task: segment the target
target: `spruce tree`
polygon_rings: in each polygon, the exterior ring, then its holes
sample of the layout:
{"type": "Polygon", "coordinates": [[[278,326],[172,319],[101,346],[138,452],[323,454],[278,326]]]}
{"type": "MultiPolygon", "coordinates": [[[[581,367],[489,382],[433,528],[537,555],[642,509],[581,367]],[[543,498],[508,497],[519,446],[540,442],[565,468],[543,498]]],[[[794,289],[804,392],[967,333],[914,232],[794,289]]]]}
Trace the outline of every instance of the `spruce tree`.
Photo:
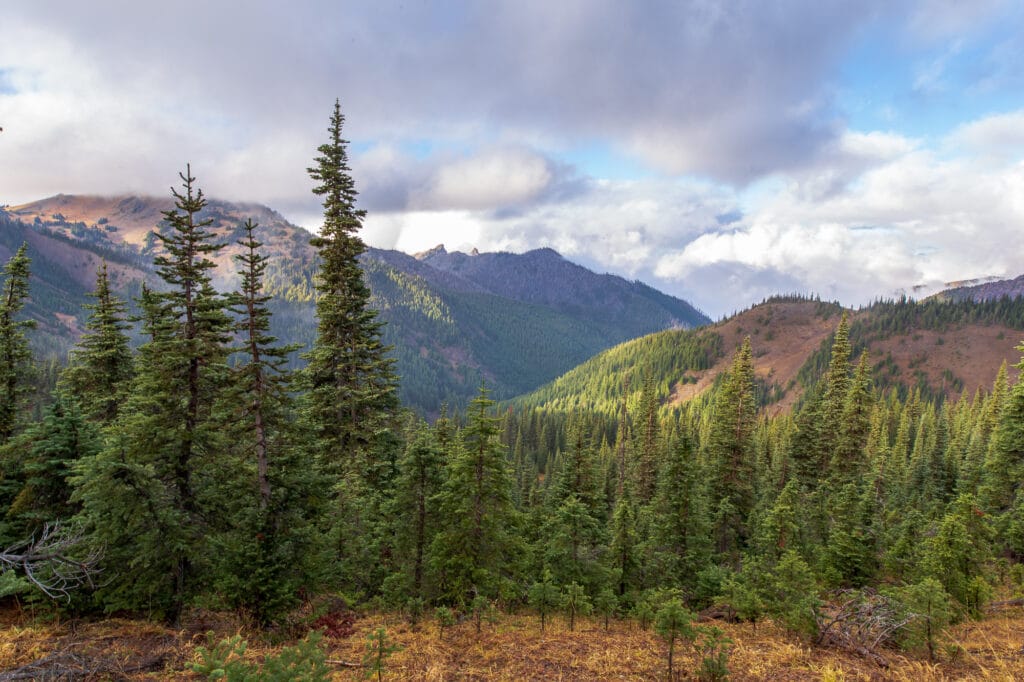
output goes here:
{"type": "Polygon", "coordinates": [[[443,483],[443,452],[434,431],[422,422],[417,422],[407,433],[405,449],[398,463],[398,475],[395,487],[395,494],[387,515],[394,520],[396,564],[399,569],[397,576],[406,595],[414,599],[423,599],[427,596],[425,583],[428,553],[439,524],[437,504],[437,495],[443,483]]]}
{"type": "Polygon", "coordinates": [[[27,254],[27,244],[23,244],[3,268],[4,281],[0,297],[0,445],[7,442],[17,431],[26,395],[30,392],[29,379],[32,354],[24,331],[35,327],[35,321],[18,318],[28,299],[29,293],[30,259],[27,254]]]}
{"type": "Polygon", "coordinates": [[[697,574],[712,562],[711,530],[706,489],[702,473],[699,469],[692,439],[684,433],[662,467],[653,506],[654,522],[651,552],[655,569],[663,584],[681,587],[692,587],[697,574]]]}
{"type": "Polygon", "coordinates": [[[227,438],[222,457],[231,463],[224,467],[222,487],[226,500],[214,540],[216,560],[216,584],[229,603],[247,609],[260,624],[268,624],[278,614],[294,605],[300,591],[313,586],[319,547],[314,525],[319,491],[325,484],[298,451],[292,420],[294,416],[289,374],[284,367],[295,346],[281,346],[269,332],[271,319],[264,282],[267,260],[255,235],[256,225],[250,218],[243,226],[245,237],[237,242],[243,251],[234,257],[239,265],[240,290],[236,295],[241,362],[232,373],[230,385],[219,398],[217,421],[226,425],[227,438]]]}
{"type": "MultiPolygon", "coordinates": [[[[991,440],[990,451],[985,461],[981,491],[982,501],[991,512],[1002,513],[1011,507],[1024,478],[1024,381],[1019,381],[1014,385],[1005,398],[997,396],[999,385],[998,379],[991,401],[999,400],[1003,407],[996,423],[991,440]]],[[[1024,359],[1016,366],[1024,368],[1024,359]]],[[[982,417],[983,421],[991,418],[987,414],[982,417]]],[[[1018,346],[1018,350],[1024,351],[1024,345],[1018,346]]]]}
{"type": "Polygon", "coordinates": [[[853,380],[848,389],[837,441],[833,454],[830,468],[834,475],[843,480],[863,472],[864,458],[864,450],[870,433],[873,402],[870,377],[866,352],[861,355],[853,380]]]}
{"type": "Polygon", "coordinates": [[[67,367],[61,375],[59,386],[78,400],[87,418],[102,425],[110,424],[116,417],[120,406],[124,401],[132,370],[132,360],[127,330],[130,326],[126,319],[126,305],[110,289],[107,264],[104,260],[97,272],[96,290],[90,295],[96,302],[84,306],[92,312],[85,326],[86,331],[70,356],[67,367]]]}
{"type": "Polygon", "coordinates": [[[715,507],[714,531],[719,551],[737,561],[739,550],[745,545],[748,535],[747,520],[754,506],[754,482],[755,476],[753,436],[757,415],[751,345],[748,336],[735,354],[730,370],[716,399],[708,437],[706,457],[711,469],[712,496],[715,507]]]}
{"type": "Polygon", "coordinates": [[[77,505],[72,503],[70,481],[75,463],[85,457],[93,456],[99,451],[100,439],[98,429],[83,417],[76,402],[58,393],[44,412],[43,420],[32,424],[7,444],[0,447],[0,457],[4,463],[4,476],[13,478],[14,472],[21,487],[6,513],[10,539],[30,537],[42,530],[46,524],[70,520],[78,510],[77,505]],[[16,471],[9,465],[17,463],[16,471]]]}
{"type": "Polygon", "coordinates": [[[228,468],[221,455],[226,451],[224,427],[213,410],[230,376],[226,361],[231,324],[225,310],[227,301],[213,290],[210,272],[215,266],[211,258],[220,248],[200,214],[207,202],[188,170],[182,175],[183,192],[172,190],[176,208],[164,213],[167,228],[157,237],[163,251],[154,261],[167,289],[159,293],[143,291],[144,332],[150,340],[139,349],[129,397],[109,430],[104,451],[81,462],[75,497],[83,506],[82,515],[96,542],[104,547],[107,567],[117,566],[99,592],[107,609],[146,608],[176,622],[189,597],[194,594],[206,568],[209,521],[221,517],[228,501],[222,486],[228,468]]]}
{"type": "Polygon", "coordinates": [[[503,582],[514,576],[522,551],[515,534],[516,514],[512,504],[513,481],[505,450],[498,441],[498,419],[489,413],[495,402],[489,399],[487,389],[482,385],[479,394],[469,405],[467,426],[456,437],[445,480],[438,498],[443,526],[431,546],[431,564],[441,586],[444,597],[456,603],[468,604],[477,593],[492,598],[499,595],[503,582]]]}
{"type": "Polygon", "coordinates": [[[320,262],[316,283],[317,335],[312,349],[304,356],[308,361],[304,376],[305,393],[304,412],[319,456],[336,475],[348,470],[366,476],[372,464],[369,459],[377,454],[381,433],[390,429],[390,420],[397,407],[396,381],[387,349],[381,342],[381,326],[376,311],[370,308],[370,292],[359,265],[359,257],[366,248],[359,235],[365,211],[356,208],[357,192],[348,166],[347,141],[342,138],[343,116],[337,101],[328,128],[329,140],[318,148],[319,155],[308,172],[318,184],[313,191],[323,199],[323,222],[319,234],[309,242],[317,249],[320,262]]]}

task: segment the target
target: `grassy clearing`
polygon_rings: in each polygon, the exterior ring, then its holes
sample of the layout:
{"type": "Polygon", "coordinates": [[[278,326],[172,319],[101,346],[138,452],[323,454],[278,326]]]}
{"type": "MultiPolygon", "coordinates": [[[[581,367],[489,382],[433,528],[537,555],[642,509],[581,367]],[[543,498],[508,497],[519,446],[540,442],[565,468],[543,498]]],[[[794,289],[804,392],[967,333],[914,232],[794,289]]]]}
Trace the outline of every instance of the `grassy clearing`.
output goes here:
{"type": "MultiPolygon", "coordinates": [[[[414,627],[394,616],[371,614],[357,617],[352,636],[327,640],[329,661],[334,662],[336,680],[363,680],[361,668],[349,666],[363,661],[367,636],[378,627],[386,626],[389,639],[402,647],[386,661],[384,679],[439,682],[445,680],[615,680],[636,681],[665,679],[665,644],[652,630],[644,631],[630,621],[613,621],[607,632],[600,621],[583,619],[572,633],[562,619],[553,618],[543,636],[536,618],[524,615],[504,616],[478,633],[471,621],[446,629],[443,640],[433,620],[414,627]]],[[[883,652],[891,664],[887,670],[848,652],[810,647],[767,622],[757,625],[716,623],[733,642],[729,663],[732,680],[901,680],[919,682],[946,680],[1024,680],[1024,611],[1017,609],[976,622],[967,622],[950,630],[941,660],[935,663],[895,651],[883,652]]],[[[53,665],[82,665],[87,679],[168,680],[199,679],[185,669],[188,662],[196,660],[196,647],[205,644],[205,632],[212,629],[219,639],[239,632],[251,642],[245,657],[257,661],[280,650],[227,616],[198,613],[179,631],[144,621],[120,619],[75,623],[9,609],[0,613],[0,670],[8,671],[48,657],[53,665]]],[[[685,644],[677,649],[677,670],[684,671],[679,679],[693,679],[701,654],[685,644]]]]}

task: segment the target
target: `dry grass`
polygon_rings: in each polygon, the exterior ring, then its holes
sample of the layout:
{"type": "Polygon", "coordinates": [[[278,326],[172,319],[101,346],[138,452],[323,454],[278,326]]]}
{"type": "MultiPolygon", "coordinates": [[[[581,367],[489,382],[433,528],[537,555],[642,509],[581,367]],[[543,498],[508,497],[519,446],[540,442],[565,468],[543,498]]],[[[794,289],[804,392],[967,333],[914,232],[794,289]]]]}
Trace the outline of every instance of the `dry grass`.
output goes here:
{"type": "MultiPolygon", "coordinates": [[[[387,661],[385,679],[414,681],[535,680],[665,680],[665,644],[651,631],[645,631],[628,622],[613,622],[607,632],[597,620],[586,620],[572,633],[562,620],[554,619],[542,635],[536,618],[524,615],[506,616],[477,634],[471,621],[449,628],[441,640],[436,624],[429,620],[414,628],[393,616],[369,615],[358,618],[353,636],[328,642],[328,659],[356,664],[362,660],[367,635],[383,624],[391,640],[403,647],[387,661]]],[[[976,622],[965,623],[951,630],[940,661],[935,663],[896,652],[884,652],[891,665],[886,670],[851,653],[811,647],[766,622],[759,625],[715,623],[734,641],[729,664],[733,680],[826,680],[831,681],[888,680],[922,682],[945,680],[1024,680],[1024,656],[1021,651],[1024,613],[1019,609],[976,622]]],[[[144,621],[113,619],[88,623],[49,623],[11,609],[0,614],[0,670],[11,670],[60,651],[71,651],[104,663],[106,672],[86,679],[169,680],[197,679],[184,666],[196,658],[196,647],[205,642],[204,631],[213,630],[223,638],[239,631],[251,641],[247,656],[258,659],[277,650],[227,616],[198,614],[180,631],[144,621]]],[[[692,679],[699,662],[697,652],[685,643],[676,650],[679,679],[692,679]]],[[[362,680],[361,670],[337,665],[335,680],[362,680]]]]}

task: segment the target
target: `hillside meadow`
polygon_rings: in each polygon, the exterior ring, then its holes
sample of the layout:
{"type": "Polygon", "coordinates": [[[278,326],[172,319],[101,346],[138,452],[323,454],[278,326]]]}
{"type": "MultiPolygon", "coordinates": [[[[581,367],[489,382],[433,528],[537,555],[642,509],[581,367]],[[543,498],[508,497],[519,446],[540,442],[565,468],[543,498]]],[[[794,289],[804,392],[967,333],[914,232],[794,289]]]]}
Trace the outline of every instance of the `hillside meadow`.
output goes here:
{"type": "MultiPolygon", "coordinates": [[[[420,681],[465,680],[666,680],[666,643],[651,628],[643,629],[636,621],[611,619],[607,631],[600,619],[581,618],[572,632],[565,617],[551,617],[543,634],[536,615],[501,615],[493,623],[484,622],[479,633],[471,619],[446,628],[443,635],[433,618],[412,626],[398,614],[348,613],[342,618],[321,620],[334,630],[322,640],[331,680],[363,680],[368,635],[383,626],[390,641],[401,647],[385,660],[381,679],[420,681]]],[[[274,635],[259,632],[224,614],[196,611],[177,630],[148,621],[115,618],[85,622],[56,618],[50,612],[26,610],[8,604],[0,614],[0,680],[35,679],[116,680],[198,680],[206,677],[190,670],[189,664],[203,661],[199,648],[207,645],[210,632],[217,641],[239,634],[249,643],[243,657],[254,664],[280,652],[289,642],[273,643],[274,635]]],[[[729,680],[903,680],[917,682],[948,680],[1024,680],[1024,655],[1021,651],[1024,609],[1012,606],[977,621],[967,621],[946,630],[939,660],[930,663],[923,652],[880,651],[889,667],[837,648],[812,646],[767,620],[757,624],[714,621],[700,623],[721,628],[732,642],[728,657],[729,680]]],[[[676,647],[676,679],[696,679],[702,653],[684,642],[676,647]]]]}

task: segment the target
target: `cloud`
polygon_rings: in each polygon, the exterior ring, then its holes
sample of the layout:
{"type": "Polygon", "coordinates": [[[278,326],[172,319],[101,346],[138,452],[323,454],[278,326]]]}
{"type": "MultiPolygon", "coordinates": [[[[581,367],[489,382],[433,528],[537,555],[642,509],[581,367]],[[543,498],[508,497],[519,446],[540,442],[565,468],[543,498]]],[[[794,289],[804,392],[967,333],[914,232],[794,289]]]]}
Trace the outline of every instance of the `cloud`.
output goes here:
{"type": "Polygon", "coordinates": [[[990,116],[961,125],[949,135],[950,146],[963,149],[970,153],[983,156],[989,159],[1006,161],[1020,159],[1024,154],[1024,109],[1007,113],[990,116]]]}
{"type": "MultiPolygon", "coordinates": [[[[926,149],[920,141],[891,133],[847,133],[823,155],[819,167],[780,178],[770,191],[751,194],[710,182],[650,178],[630,181],[590,181],[583,190],[561,201],[527,203],[512,217],[473,208],[370,215],[366,235],[386,234],[390,245],[412,253],[445,241],[449,249],[522,251],[546,245],[591,268],[642,279],[668,292],[689,299],[715,317],[779,292],[815,293],[853,306],[915,287],[986,275],[1009,277],[1021,274],[1024,251],[1018,228],[1024,221],[1024,163],[987,165],[970,155],[949,156],[926,149]]],[[[984,119],[964,130],[987,129],[984,119]]]]}
{"type": "MultiPolygon", "coordinates": [[[[921,284],[932,284],[986,275],[1012,277],[1021,274],[1024,246],[1018,235],[1024,218],[1024,163],[997,167],[981,166],[971,157],[947,159],[916,146],[912,141],[893,138],[881,145],[889,151],[837,191],[826,194],[805,191],[796,181],[748,213],[740,227],[707,233],[659,259],[654,273],[665,280],[691,281],[696,277],[706,277],[709,271],[746,272],[742,290],[759,294],[747,299],[752,301],[798,283],[798,290],[836,298],[847,304],[863,304],[921,284]],[[757,273],[764,288],[750,286],[757,273]]],[[[710,310],[721,311],[723,304],[712,301],[698,301],[710,310]]],[[[741,288],[727,281],[716,283],[722,291],[741,288]]],[[[979,129],[988,130],[986,122],[978,122],[979,129]]]]}
{"type": "MultiPolygon", "coordinates": [[[[131,184],[162,191],[161,177],[187,157],[209,168],[223,160],[252,163],[249,173],[224,172],[224,194],[238,195],[258,173],[273,187],[290,187],[296,153],[311,157],[322,136],[333,97],[340,96],[347,117],[346,134],[356,140],[394,141],[429,138],[474,152],[495,147],[542,147],[548,158],[573,145],[598,138],[663,172],[695,174],[741,184],[768,172],[803,166],[837,135],[836,116],[823,85],[861,24],[872,19],[871,2],[709,3],[702,0],[636,4],[603,0],[456,2],[440,5],[383,0],[372,4],[321,0],[287,7],[271,2],[249,3],[243,13],[228,5],[187,0],[169,5],[63,2],[7,8],[0,32],[0,64],[18,74],[32,74],[44,92],[61,100],[52,104],[33,99],[24,90],[3,94],[5,110],[20,109],[25,119],[38,118],[39,136],[25,138],[38,150],[58,132],[75,165],[54,175],[53,184],[105,177],[110,192],[131,184]],[[43,134],[47,106],[56,106],[65,124],[88,130],[94,146],[67,139],[67,128],[52,121],[43,134]],[[257,148],[279,148],[295,145],[279,167],[257,148]]],[[[438,201],[463,202],[441,178],[435,178],[438,201]]],[[[542,168],[515,170],[520,181],[541,183],[542,168]]],[[[24,193],[46,183],[19,183],[24,193]]]]}

